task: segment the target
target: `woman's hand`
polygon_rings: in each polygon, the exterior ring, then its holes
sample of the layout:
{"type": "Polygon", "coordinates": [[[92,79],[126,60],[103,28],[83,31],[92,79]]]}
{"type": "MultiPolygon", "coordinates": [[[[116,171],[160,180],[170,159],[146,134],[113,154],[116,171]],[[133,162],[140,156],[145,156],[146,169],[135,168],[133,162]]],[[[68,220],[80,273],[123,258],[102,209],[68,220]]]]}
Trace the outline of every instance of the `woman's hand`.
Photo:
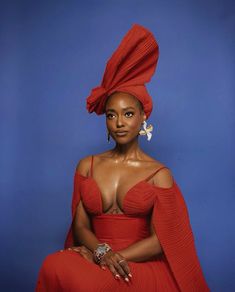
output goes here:
{"type": "Polygon", "coordinates": [[[123,256],[116,252],[114,252],[110,250],[103,256],[100,263],[98,264],[104,269],[106,265],[110,270],[116,279],[120,279],[122,277],[127,282],[129,282],[129,278],[133,278],[132,277],[128,263],[123,256]]]}
{"type": "Polygon", "coordinates": [[[93,258],[93,254],[89,249],[84,246],[74,246],[67,249],[70,250],[74,251],[78,253],[83,257],[92,263],[95,263],[93,258]]]}

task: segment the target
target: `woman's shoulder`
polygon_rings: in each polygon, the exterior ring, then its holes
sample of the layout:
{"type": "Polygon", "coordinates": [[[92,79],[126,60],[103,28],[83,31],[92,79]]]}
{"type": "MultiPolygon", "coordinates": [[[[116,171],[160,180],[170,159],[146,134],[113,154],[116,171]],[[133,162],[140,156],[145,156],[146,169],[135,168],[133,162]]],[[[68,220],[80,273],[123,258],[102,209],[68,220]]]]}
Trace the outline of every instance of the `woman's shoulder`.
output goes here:
{"type": "Polygon", "coordinates": [[[88,176],[89,170],[90,170],[92,155],[89,155],[84,157],[79,160],[76,167],[76,171],[78,171],[81,175],[86,176],[88,176]]]}
{"type": "Polygon", "coordinates": [[[106,151],[101,153],[88,155],[84,157],[79,160],[76,167],[76,171],[77,171],[84,176],[88,176],[91,166],[92,160],[92,156],[95,157],[96,162],[98,160],[96,159],[101,159],[108,156],[110,151],[106,151]]]}
{"type": "Polygon", "coordinates": [[[158,187],[165,188],[170,188],[173,186],[174,182],[173,174],[172,173],[170,168],[164,163],[154,158],[147,155],[147,156],[149,160],[154,166],[155,171],[153,177],[152,176],[153,182],[153,184],[158,187]]]}

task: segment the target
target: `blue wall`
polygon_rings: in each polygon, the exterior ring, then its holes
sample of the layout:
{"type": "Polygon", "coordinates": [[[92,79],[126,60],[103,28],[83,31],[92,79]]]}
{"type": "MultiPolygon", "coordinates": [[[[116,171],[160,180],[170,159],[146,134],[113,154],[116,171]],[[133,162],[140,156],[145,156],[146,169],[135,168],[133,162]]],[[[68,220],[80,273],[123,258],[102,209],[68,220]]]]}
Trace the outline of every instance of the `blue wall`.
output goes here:
{"type": "Polygon", "coordinates": [[[145,151],[170,167],[187,203],[194,233],[199,257],[208,283],[212,291],[235,291],[235,281],[233,276],[235,238],[234,229],[235,167],[234,154],[235,138],[234,134],[235,118],[235,70],[235,5],[233,1],[203,0],[159,1],[122,0],[116,1],[21,1],[1,1],[0,20],[0,171],[1,210],[0,215],[1,236],[0,245],[0,291],[33,291],[38,271],[44,257],[62,247],[70,218],[70,206],[74,171],[77,163],[83,156],[108,149],[104,120],[104,116],[89,115],[85,108],[85,99],[93,87],[98,85],[101,80],[106,61],[133,23],[139,23],[150,29],[157,38],[160,48],[160,57],[156,73],[148,87],[154,101],[154,111],[149,120],[155,127],[154,136],[150,143],[141,138],[141,144],[145,151]]]}

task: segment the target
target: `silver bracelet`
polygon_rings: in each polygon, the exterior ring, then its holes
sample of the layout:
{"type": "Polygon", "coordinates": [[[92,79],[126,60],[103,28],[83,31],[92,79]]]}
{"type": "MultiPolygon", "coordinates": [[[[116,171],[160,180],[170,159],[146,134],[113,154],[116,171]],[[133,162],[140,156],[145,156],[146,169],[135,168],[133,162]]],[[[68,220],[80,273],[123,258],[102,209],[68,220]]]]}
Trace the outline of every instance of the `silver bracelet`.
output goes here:
{"type": "Polygon", "coordinates": [[[102,258],[108,251],[112,250],[112,248],[106,243],[102,243],[97,245],[99,246],[94,250],[93,254],[95,262],[98,264],[99,264],[102,258]]]}

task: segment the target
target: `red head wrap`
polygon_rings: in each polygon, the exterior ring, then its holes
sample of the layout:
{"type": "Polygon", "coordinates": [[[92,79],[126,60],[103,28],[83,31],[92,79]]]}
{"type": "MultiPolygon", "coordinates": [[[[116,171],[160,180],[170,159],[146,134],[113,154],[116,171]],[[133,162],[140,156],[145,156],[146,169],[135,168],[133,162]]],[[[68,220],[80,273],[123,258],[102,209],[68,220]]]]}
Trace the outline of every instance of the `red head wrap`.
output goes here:
{"type": "Polygon", "coordinates": [[[152,33],[142,26],[134,24],[124,37],[120,44],[107,63],[101,85],[92,89],[90,96],[87,99],[87,109],[90,113],[94,111],[99,115],[104,113],[105,109],[105,103],[109,95],[117,91],[129,93],[137,98],[142,103],[147,119],[152,111],[152,100],[145,87],[145,83],[149,82],[153,74],[154,74],[158,59],[159,53],[159,47],[152,33]]]}

